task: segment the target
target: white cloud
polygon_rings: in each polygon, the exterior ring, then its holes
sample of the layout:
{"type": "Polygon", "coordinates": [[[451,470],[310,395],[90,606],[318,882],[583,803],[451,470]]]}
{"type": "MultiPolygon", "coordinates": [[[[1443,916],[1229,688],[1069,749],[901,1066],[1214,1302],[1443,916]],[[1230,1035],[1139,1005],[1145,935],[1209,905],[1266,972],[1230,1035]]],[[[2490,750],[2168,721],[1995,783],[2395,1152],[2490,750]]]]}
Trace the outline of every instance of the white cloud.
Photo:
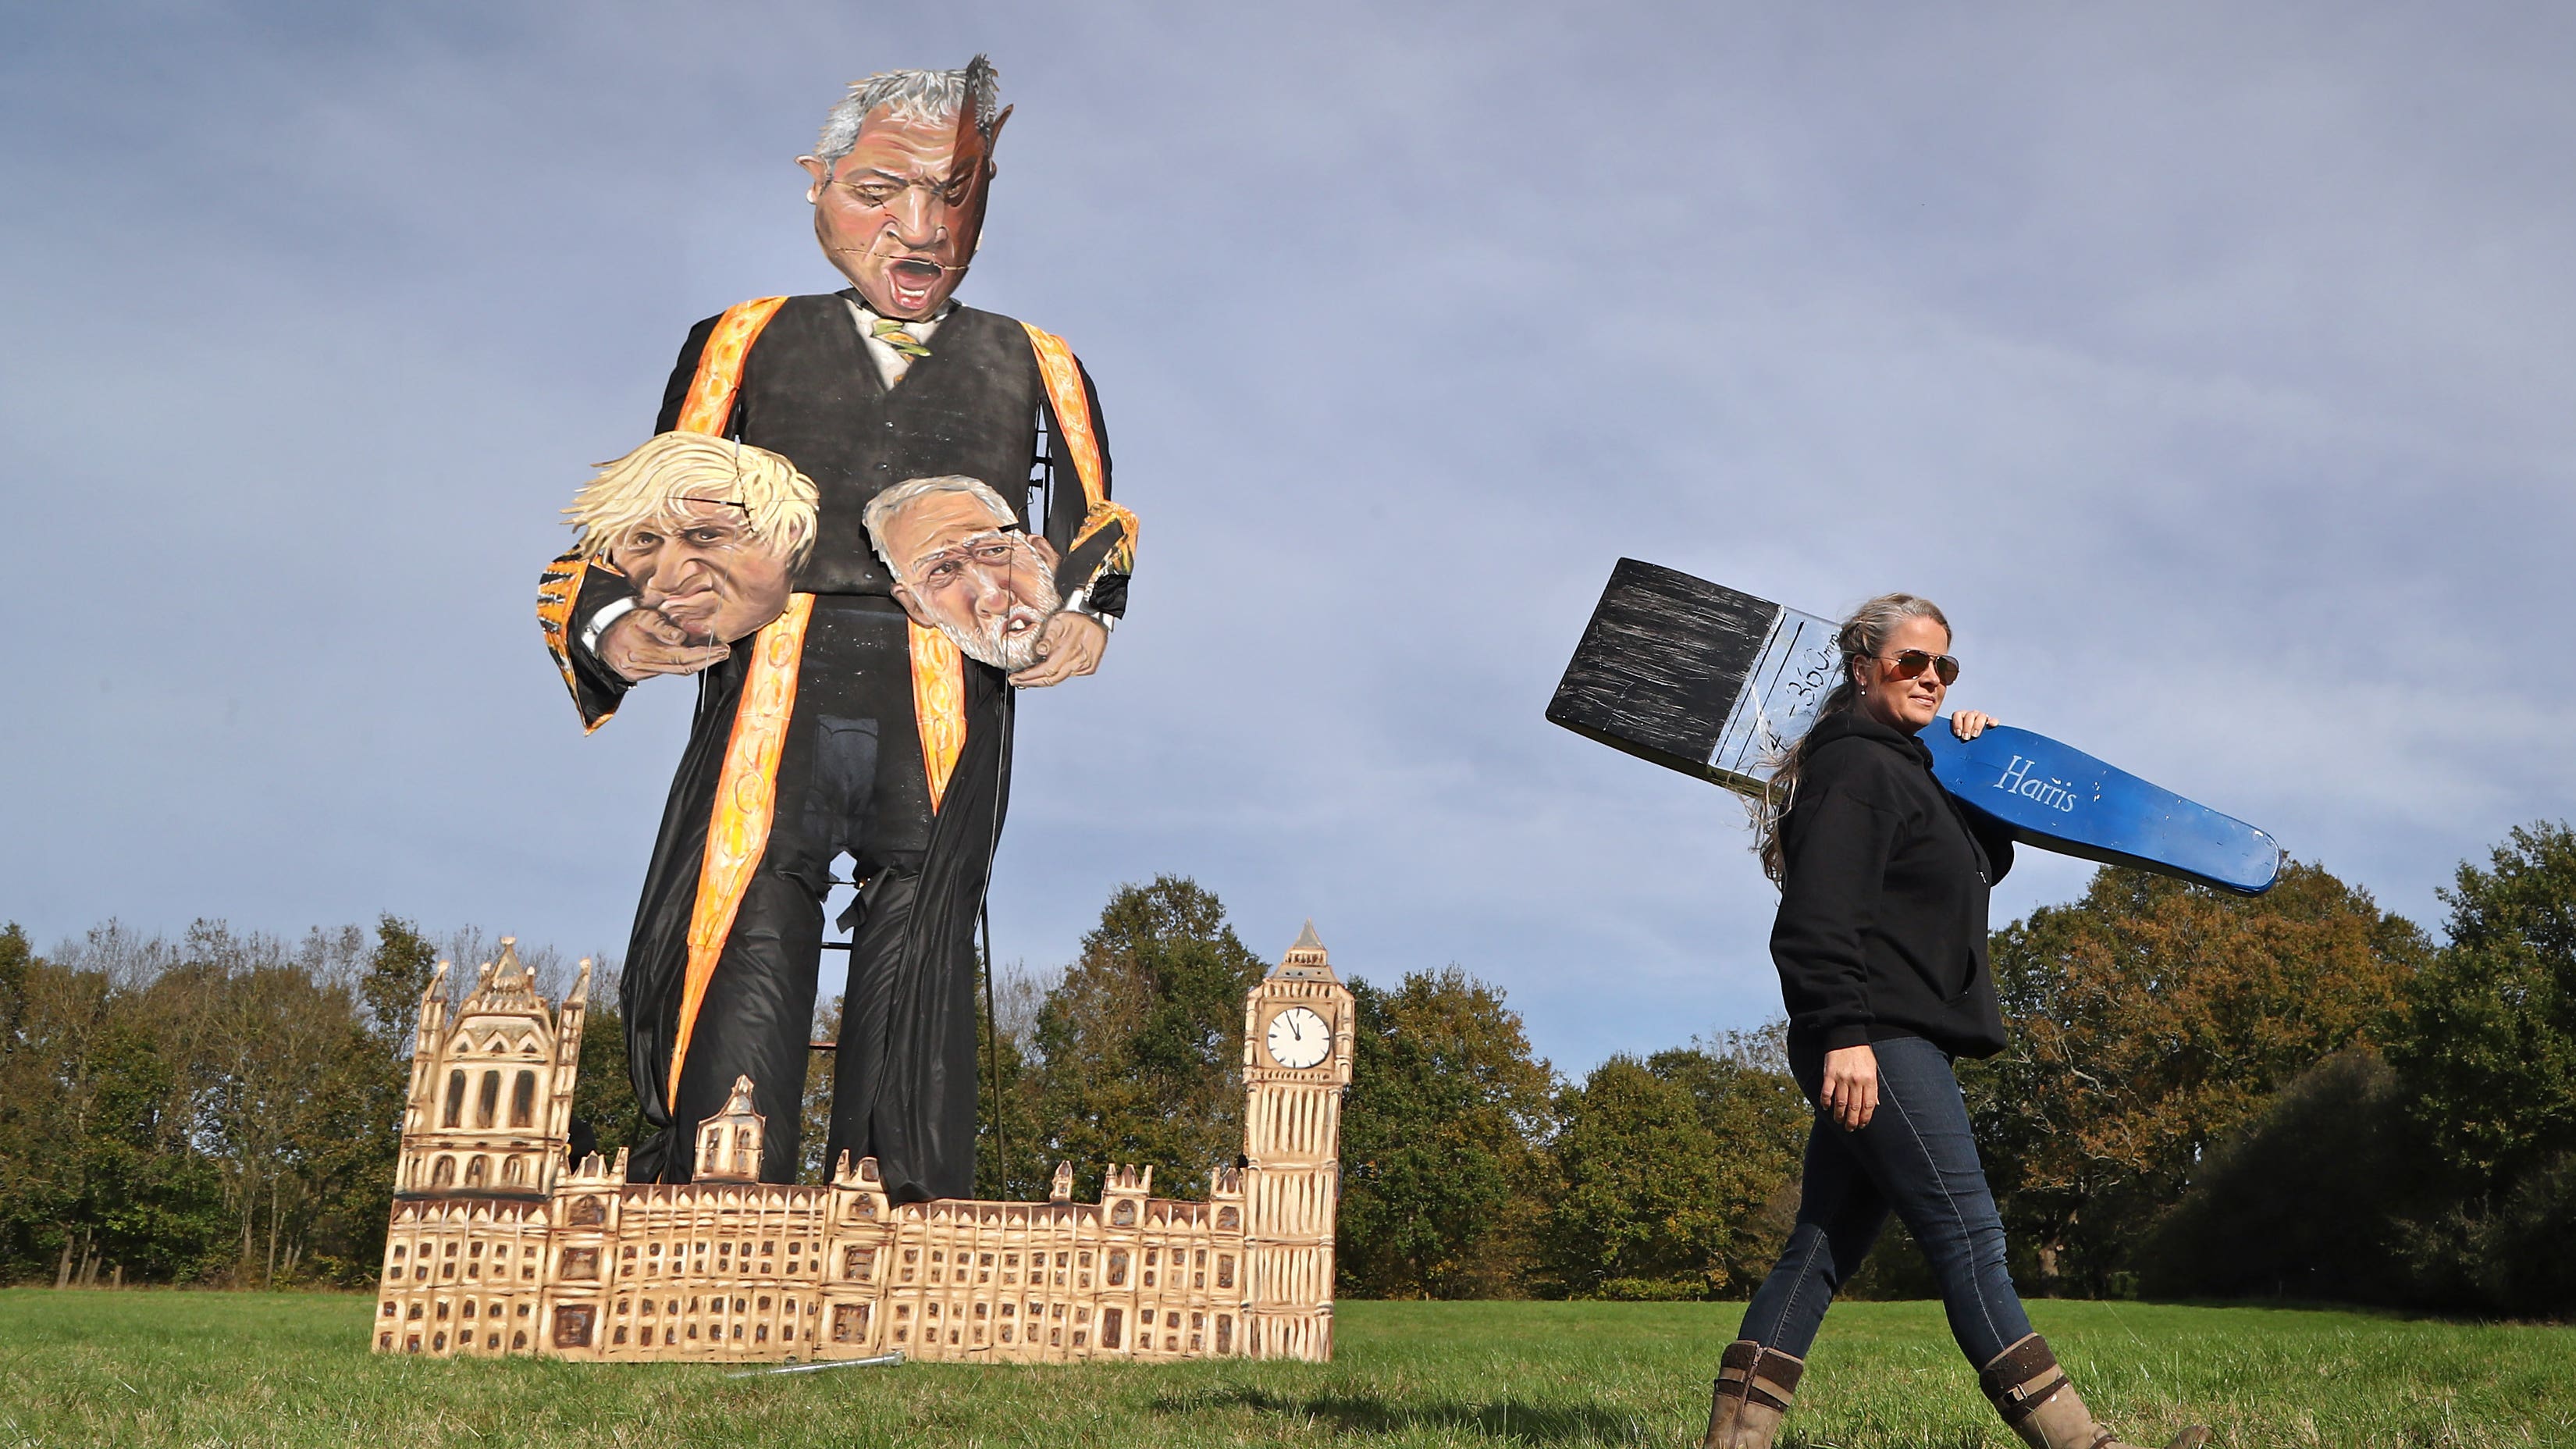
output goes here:
{"type": "MultiPolygon", "coordinates": [[[[562,496],[645,427],[684,327],[739,297],[834,284],[811,250],[793,157],[841,83],[870,69],[992,52],[1019,107],[971,299],[1065,332],[1100,378],[1125,496],[1147,524],[1134,613],[1100,678],[1028,702],[996,915],[1003,956],[1061,961],[1117,881],[1189,872],[1224,895],[1253,946],[1275,952],[1310,914],[1343,965],[1370,976],[1455,962],[1510,989],[1543,1049],[1572,1065],[1770,1012],[1766,902],[1731,800],[1547,726],[1539,714],[1614,557],[1634,553],[1820,611],[1902,584],[1951,608],[1975,701],[2247,818],[2424,920],[2456,860],[2576,799],[2551,649],[2571,534],[2569,94],[2554,69],[2567,22],[2384,10],[1782,14],[1625,7],[1231,13],[1127,6],[876,15],[624,7],[345,22],[70,13],[31,27],[6,67],[0,293],[20,339],[0,362],[24,688],[0,725],[13,816],[1,909],[49,940],[110,916],[165,930],[203,913],[277,931],[391,910],[586,948],[620,941],[688,706],[685,687],[647,690],[599,737],[577,737],[526,612],[562,496]]],[[[2086,868],[2026,857],[2002,909],[2073,894],[2086,868]]]]}

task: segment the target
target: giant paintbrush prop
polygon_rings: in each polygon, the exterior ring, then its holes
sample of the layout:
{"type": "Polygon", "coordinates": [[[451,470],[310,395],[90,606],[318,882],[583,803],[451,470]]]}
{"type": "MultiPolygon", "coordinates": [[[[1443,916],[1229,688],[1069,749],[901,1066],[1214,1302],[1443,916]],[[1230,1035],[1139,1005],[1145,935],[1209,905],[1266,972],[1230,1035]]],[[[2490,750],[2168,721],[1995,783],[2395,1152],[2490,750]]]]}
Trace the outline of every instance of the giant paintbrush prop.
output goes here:
{"type": "MultiPolygon", "coordinates": [[[[1546,712],[1549,720],[1626,752],[1744,793],[1759,795],[1781,750],[1804,734],[1839,673],[1834,623],[1658,566],[1621,559],[1546,712]]],[[[2267,890],[2277,877],[2283,852],[2268,834],[2029,730],[1995,725],[1969,743],[1958,740],[1943,720],[1922,731],[1937,777],[1955,798],[2004,822],[2017,841],[2094,861],[2132,866],[2249,895],[2267,890]]]]}

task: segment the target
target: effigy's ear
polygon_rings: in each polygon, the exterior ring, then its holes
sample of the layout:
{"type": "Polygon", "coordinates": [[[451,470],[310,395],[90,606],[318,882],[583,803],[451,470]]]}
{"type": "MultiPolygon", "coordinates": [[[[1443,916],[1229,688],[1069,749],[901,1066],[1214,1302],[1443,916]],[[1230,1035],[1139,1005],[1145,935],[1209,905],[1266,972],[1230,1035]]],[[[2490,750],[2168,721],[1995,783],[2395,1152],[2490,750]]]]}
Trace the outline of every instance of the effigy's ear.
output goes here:
{"type": "Polygon", "coordinates": [[[893,598],[903,609],[911,622],[924,628],[937,628],[937,621],[926,614],[922,609],[917,598],[905,584],[898,580],[892,583],[890,591],[893,598]]]}
{"type": "Polygon", "coordinates": [[[987,132],[973,126],[962,111],[957,149],[952,153],[951,174],[952,182],[963,179],[968,193],[958,205],[952,227],[962,242],[961,254],[970,261],[978,249],[992,181],[998,171],[991,158],[992,146],[1010,112],[1006,107],[987,132]]]}
{"type": "Polygon", "coordinates": [[[963,242],[962,253],[971,259],[979,240],[992,178],[998,173],[991,156],[1012,108],[1004,107],[995,115],[984,111],[993,81],[987,58],[978,54],[965,69],[964,95],[958,111],[948,179],[951,186],[963,182],[968,188],[951,228],[963,242]]]}
{"type": "Polygon", "coordinates": [[[998,143],[999,134],[1016,107],[1004,107],[994,120],[989,130],[983,137],[984,175],[988,182],[997,172],[997,167],[992,157],[998,143]]]}

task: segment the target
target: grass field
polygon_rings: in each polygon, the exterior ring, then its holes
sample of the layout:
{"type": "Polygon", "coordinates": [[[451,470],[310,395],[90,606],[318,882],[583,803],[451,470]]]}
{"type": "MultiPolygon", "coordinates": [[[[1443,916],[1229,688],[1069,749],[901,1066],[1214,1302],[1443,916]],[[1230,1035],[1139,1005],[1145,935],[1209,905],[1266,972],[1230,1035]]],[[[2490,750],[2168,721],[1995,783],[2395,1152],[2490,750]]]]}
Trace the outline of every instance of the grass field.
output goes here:
{"type": "MultiPolygon", "coordinates": [[[[441,1362],[373,1356],[364,1349],[372,1299],[354,1296],[0,1291],[0,1448],[70,1446],[605,1446],[1100,1445],[1126,1449],[1338,1440],[1376,1445],[1675,1445],[1694,1443],[1705,1416],[1706,1381],[1740,1311],[1733,1305],[1344,1303],[1335,1362],[1329,1365],[1223,1363],[1032,1368],[917,1365],[738,1380],[711,1366],[576,1366],[530,1360],[441,1362]]],[[[2155,1445],[2194,1417],[2215,1424],[2223,1446],[2576,1446],[2576,1328],[2471,1325],[2327,1311],[2040,1302],[2033,1313],[2098,1411],[2132,1438],[2155,1445]]],[[[1834,1309],[1781,1444],[1787,1449],[1958,1449],[2015,1444],[1986,1410],[1932,1303],[1847,1303],[1834,1309]]]]}

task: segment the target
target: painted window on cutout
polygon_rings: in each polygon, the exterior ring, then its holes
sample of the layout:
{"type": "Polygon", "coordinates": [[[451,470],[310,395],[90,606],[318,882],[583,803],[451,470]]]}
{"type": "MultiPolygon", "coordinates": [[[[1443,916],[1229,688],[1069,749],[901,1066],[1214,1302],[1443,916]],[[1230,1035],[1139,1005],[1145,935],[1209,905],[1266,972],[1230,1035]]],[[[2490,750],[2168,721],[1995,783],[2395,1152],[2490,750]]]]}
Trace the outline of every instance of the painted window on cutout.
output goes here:
{"type": "Polygon", "coordinates": [[[452,1071],[450,1075],[442,1122],[442,1127],[455,1128],[462,1124],[462,1117],[467,1088],[467,1073],[461,1069],[452,1071]]]}
{"type": "Polygon", "coordinates": [[[532,1127],[536,1090],[536,1075],[533,1071],[522,1070],[517,1073],[512,1093],[509,1124],[513,1128],[532,1127]]]}

